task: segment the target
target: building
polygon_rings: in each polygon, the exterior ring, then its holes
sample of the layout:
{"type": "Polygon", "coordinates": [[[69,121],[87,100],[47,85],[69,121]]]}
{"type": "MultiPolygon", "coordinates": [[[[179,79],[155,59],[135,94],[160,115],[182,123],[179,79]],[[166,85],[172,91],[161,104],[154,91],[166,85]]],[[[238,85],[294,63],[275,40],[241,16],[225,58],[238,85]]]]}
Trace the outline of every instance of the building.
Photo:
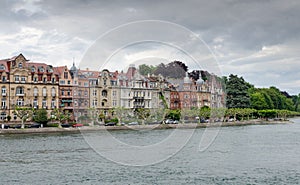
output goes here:
{"type": "Polygon", "coordinates": [[[58,88],[59,86],[58,81],[59,77],[52,66],[42,63],[36,63],[30,62],[21,54],[18,55],[9,59],[0,60],[1,86],[1,109],[0,118],[1,120],[5,119],[8,115],[11,116],[12,120],[18,120],[17,116],[13,114],[13,112],[16,106],[23,107],[30,107],[36,109],[46,109],[50,116],[50,112],[58,106],[58,88]]]}

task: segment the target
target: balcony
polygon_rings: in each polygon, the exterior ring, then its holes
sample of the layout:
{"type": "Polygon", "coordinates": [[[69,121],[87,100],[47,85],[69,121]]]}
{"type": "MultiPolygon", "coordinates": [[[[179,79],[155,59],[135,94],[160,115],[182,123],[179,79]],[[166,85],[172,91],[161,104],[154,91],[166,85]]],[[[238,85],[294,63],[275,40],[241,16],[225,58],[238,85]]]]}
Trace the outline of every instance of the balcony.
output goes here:
{"type": "Polygon", "coordinates": [[[38,109],[40,107],[37,105],[32,107],[35,109],[38,109]]]}
{"type": "Polygon", "coordinates": [[[16,93],[16,96],[25,96],[26,94],[21,92],[20,93],[16,93]]]}
{"type": "Polygon", "coordinates": [[[48,106],[43,106],[43,109],[48,109],[48,106]]]}
{"type": "Polygon", "coordinates": [[[6,110],[7,108],[7,106],[2,106],[1,108],[2,110],[6,110]]]}
{"type": "Polygon", "coordinates": [[[2,96],[7,96],[7,93],[6,92],[2,92],[2,96]]]}

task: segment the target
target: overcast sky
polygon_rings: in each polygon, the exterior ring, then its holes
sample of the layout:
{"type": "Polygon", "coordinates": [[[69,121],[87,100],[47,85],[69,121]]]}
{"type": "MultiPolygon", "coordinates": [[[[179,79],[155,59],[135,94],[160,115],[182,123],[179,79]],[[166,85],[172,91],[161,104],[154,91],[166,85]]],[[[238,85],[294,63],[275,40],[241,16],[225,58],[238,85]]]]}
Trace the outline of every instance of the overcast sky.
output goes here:
{"type": "Polygon", "coordinates": [[[90,59],[87,55],[93,55],[92,59],[98,58],[100,66],[115,70],[131,63],[138,63],[143,60],[151,64],[162,61],[182,60],[188,64],[190,70],[201,67],[222,75],[237,74],[242,76],[248,81],[258,87],[276,86],[292,94],[298,94],[300,90],[300,21],[300,0],[217,0],[213,1],[203,0],[185,1],[179,0],[161,1],[126,1],[72,0],[68,1],[58,0],[1,0],[0,5],[0,41],[1,47],[0,58],[8,58],[21,53],[28,59],[34,62],[43,62],[55,65],[71,65],[74,60],[77,66],[90,59]],[[220,73],[211,68],[212,65],[218,65],[220,73]],[[149,22],[144,23],[143,20],[158,20],[149,22]],[[196,61],[200,65],[194,65],[192,60],[196,61]],[[92,47],[96,53],[91,54],[92,47]]]}

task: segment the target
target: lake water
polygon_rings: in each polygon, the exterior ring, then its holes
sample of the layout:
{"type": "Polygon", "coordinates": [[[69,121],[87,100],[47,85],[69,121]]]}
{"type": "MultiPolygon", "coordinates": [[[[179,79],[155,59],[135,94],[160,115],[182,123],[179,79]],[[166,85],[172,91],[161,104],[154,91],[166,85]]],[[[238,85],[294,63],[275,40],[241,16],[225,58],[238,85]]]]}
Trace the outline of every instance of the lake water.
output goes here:
{"type": "MultiPolygon", "coordinates": [[[[0,184],[300,184],[300,118],[292,119],[295,124],[264,125],[233,127],[222,127],[215,140],[209,148],[202,152],[198,151],[200,139],[205,129],[196,129],[191,139],[177,154],[161,162],[151,165],[138,167],[121,165],[104,158],[92,149],[81,134],[47,134],[25,135],[0,135],[0,184]]],[[[155,142],[166,135],[170,135],[174,130],[155,130],[142,132],[138,131],[115,131],[111,133],[118,138],[123,138],[124,142],[145,144],[155,142]]]]}

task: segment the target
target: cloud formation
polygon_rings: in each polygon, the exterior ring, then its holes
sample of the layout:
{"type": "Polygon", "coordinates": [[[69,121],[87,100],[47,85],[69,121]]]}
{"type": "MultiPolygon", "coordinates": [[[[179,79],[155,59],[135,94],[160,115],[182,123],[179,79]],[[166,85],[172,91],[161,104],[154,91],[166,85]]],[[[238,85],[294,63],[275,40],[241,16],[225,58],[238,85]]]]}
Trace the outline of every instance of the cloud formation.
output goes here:
{"type": "MultiPolygon", "coordinates": [[[[36,62],[46,62],[55,65],[66,64],[70,66],[74,59],[78,65],[86,52],[99,37],[108,31],[128,22],[144,20],[157,20],[168,21],[182,26],[198,35],[209,47],[215,55],[223,74],[227,75],[231,73],[242,75],[249,82],[262,87],[274,85],[293,94],[299,93],[299,56],[300,26],[299,22],[300,12],[300,2],[296,0],[274,0],[270,1],[226,0],[202,1],[193,0],[187,1],[131,1],[127,0],[119,1],[75,0],[71,1],[53,0],[13,0],[9,1],[0,1],[0,28],[1,58],[7,58],[17,54],[22,53],[29,59],[36,62]]],[[[179,60],[189,60],[183,55],[179,55],[170,50],[166,50],[166,46],[154,44],[151,48],[147,45],[139,45],[139,47],[131,47],[119,53],[116,60],[128,63],[135,57],[140,60],[141,55],[150,56],[155,55],[162,56],[168,59],[172,59],[172,53],[179,60]]],[[[193,47],[193,37],[189,38],[177,38],[176,43],[185,48],[193,55],[198,56],[197,60],[205,60],[206,55],[196,53],[201,53],[202,47],[193,47]]],[[[145,33],[130,30],[123,34],[130,38],[145,33]]],[[[108,45],[112,46],[118,41],[111,39],[108,45]]],[[[154,33],[158,39],[164,34],[154,33]]],[[[108,52],[113,53],[108,49],[103,49],[103,53],[108,52]]],[[[109,65],[114,67],[114,62],[109,65]]]]}

